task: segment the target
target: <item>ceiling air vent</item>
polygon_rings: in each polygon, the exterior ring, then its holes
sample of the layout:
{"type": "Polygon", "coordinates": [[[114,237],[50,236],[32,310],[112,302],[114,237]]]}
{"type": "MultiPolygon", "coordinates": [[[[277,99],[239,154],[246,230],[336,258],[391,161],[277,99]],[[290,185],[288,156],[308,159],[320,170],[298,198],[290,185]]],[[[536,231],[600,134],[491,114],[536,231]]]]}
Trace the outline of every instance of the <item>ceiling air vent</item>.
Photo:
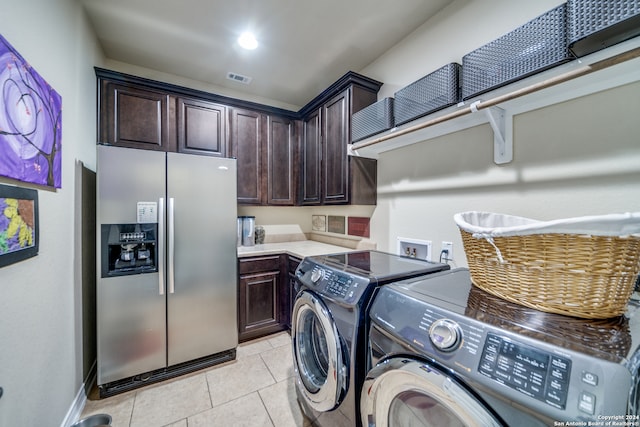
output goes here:
{"type": "Polygon", "coordinates": [[[227,79],[241,83],[246,84],[250,84],[252,80],[252,78],[250,77],[231,72],[227,72],[227,79]]]}

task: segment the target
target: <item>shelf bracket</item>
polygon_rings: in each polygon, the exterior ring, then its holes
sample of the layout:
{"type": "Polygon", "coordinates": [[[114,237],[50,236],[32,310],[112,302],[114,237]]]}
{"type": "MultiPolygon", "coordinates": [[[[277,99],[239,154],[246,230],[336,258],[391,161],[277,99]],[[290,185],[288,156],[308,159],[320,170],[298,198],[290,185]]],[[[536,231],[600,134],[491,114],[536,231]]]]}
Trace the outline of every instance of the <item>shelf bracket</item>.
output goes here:
{"type": "Polygon", "coordinates": [[[513,116],[503,109],[495,106],[484,109],[484,111],[494,133],[494,163],[499,164],[505,164],[511,162],[513,159],[513,116]]]}

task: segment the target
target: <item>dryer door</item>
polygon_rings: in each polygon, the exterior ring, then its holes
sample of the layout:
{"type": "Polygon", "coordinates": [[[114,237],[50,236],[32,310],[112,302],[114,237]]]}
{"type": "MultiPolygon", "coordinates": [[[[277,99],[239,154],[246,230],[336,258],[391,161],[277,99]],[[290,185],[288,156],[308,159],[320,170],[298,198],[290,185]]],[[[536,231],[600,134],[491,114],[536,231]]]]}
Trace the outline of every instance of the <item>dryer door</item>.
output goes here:
{"type": "Polygon", "coordinates": [[[364,384],[361,399],[361,414],[362,424],[366,426],[384,427],[417,426],[450,427],[457,426],[480,427],[501,426],[505,425],[482,402],[453,378],[429,364],[411,359],[398,357],[390,359],[380,364],[370,371],[364,384]]]}
{"type": "Polygon", "coordinates": [[[293,356],[297,387],[304,397],[309,406],[318,411],[323,412],[334,409],[341,401],[344,396],[348,382],[348,371],[339,335],[335,324],[327,307],[317,295],[308,291],[302,291],[297,297],[293,308],[292,325],[293,356]]]}

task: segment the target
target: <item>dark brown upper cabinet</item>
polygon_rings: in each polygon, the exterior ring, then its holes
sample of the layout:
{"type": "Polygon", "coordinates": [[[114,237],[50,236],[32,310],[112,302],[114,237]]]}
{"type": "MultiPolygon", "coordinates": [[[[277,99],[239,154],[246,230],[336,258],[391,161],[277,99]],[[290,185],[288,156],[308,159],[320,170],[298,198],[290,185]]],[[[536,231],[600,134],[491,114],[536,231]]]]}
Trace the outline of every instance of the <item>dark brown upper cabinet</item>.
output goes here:
{"type": "Polygon", "coordinates": [[[348,202],[348,196],[349,176],[347,147],[350,142],[349,124],[350,118],[350,88],[329,100],[322,108],[323,125],[322,130],[323,140],[322,151],[323,165],[322,170],[324,178],[322,182],[322,203],[327,204],[348,202]]]}
{"type": "Polygon", "coordinates": [[[267,174],[266,178],[267,182],[267,205],[294,205],[296,202],[296,180],[299,160],[298,155],[298,147],[295,130],[295,122],[289,119],[275,116],[269,116],[267,120],[267,174]]]}
{"type": "Polygon", "coordinates": [[[230,113],[230,137],[231,157],[237,158],[237,199],[240,204],[261,204],[265,198],[263,187],[263,170],[262,151],[264,131],[263,126],[265,119],[264,115],[256,111],[233,108],[230,113]]]}
{"type": "Polygon", "coordinates": [[[177,99],[178,123],[178,151],[182,153],[227,157],[227,106],[207,101],[181,97],[177,99]]]}
{"type": "Polygon", "coordinates": [[[301,151],[301,170],[300,174],[301,186],[301,204],[306,205],[321,204],[321,173],[322,143],[321,132],[322,128],[321,119],[321,109],[317,108],[306,117],[302,122],[301,151]]]}
{"type": "Polygon", "coordinates": [[[377,91],[379,87],[368,85],[364,87],[354,83],[343,85],[340,91],[323,99],[318,107],[309,111],[303,119],[302,144],[302,169],[301,173],[302,197],[302,204],[353,204],[376,205],[377,161],[372,159],[348,156],[347,150],[351,140],[351,118],[352,114],[377,101],[377,91]]]}
{"type": "Polygon", "coordinates": [[[295,130],[295,121],[290,119],[277,116],[263,114],[255,111],[242,109],[231,109],[231,119],[230,124],[231,130],[230,143],[232,156],[238,159],[238,202],[242,204],[271,205],[294,205],[296,201],[297,142],[295,130]]]}
{"type": "Polygon", "coordinates": [[[181,96],[168,85],[110,72],[97,71],[99,88],[98,135],[98,142],[132,148],[166,151],[176,151],[185,153],[226,157],[228,149],[227,144],[227,107],[222,104],[195,97],[181,96]]]}
{"type": "Polygon", "coordinates": [[[175,105],[169,94],[165,92],[124,83],[101,80],[99,96],[99,142],[133,148],[167,151],[174,151],[176,146],[175,129],[173,125],[175,114],[175,105]]]}
{"type": "Polygon", "coordinates": [[[295,112],[217,95],[103,69],[95,68],[98,79],[98,143],[118,145],[127,147],[236,158],[238,175],[237,185],[238,203],[260,205],[376,204],[376,160],[349,156],[346,149],[351,141],[351,115],[376,101],[381,83],[352,72],[347,73],[299,111],[295,112]]]}

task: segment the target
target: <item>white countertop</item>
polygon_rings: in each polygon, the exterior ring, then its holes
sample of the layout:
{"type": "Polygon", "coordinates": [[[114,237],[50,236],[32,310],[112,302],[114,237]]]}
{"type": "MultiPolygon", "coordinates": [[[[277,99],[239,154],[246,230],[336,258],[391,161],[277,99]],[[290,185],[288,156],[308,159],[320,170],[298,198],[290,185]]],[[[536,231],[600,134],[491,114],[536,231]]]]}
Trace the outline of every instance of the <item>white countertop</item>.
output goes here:
{"type": "Polygon", "coordinates": [[[298,257],[303,258],[307,256],[311,256],[354,251],[355,249],[309,240],[299,241],[261,244],[253,246],[241,246],[237,248],[238,257],[245,257],[284,253],[298,257]]]}

